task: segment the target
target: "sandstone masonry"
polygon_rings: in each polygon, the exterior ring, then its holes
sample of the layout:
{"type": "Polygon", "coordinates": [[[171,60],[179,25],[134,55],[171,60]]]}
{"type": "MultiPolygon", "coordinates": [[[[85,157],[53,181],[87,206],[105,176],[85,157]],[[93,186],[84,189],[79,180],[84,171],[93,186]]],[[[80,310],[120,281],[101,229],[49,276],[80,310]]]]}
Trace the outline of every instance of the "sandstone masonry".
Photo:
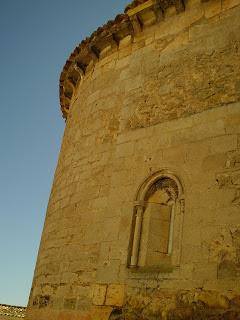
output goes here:
{"type": "Polygon", "coordinates": [[[25,317],[26,308],[24,307],[18,306],[14,306],[2,304],[0,304],[0,320],[13,320],[20,319],[25,317]]]}
{"type": "Polygon", "coordinates": [[[132,320],[229,319],[240,319],[240,0],[234,0],[143,0],[134,2],[127,7],[125,13],[96,31],[93,35],[78,46],[67,61],[60,78],[60,96],[62,113],[66,121],[64,137],[50,197],[26,316],[27,320],[114,320],[132,320]]]}

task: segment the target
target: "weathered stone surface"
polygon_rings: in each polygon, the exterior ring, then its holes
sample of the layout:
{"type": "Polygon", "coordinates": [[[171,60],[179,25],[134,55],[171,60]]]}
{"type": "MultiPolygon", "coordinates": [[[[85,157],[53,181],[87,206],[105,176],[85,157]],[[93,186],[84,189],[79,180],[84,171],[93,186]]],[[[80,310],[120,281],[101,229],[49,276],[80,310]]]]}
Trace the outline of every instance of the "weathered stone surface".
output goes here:
{"type": "Polygon", "coordinates": [[[150,291],[146,290],[144,291],[138,291],[135,296],[128,297],[127,303],[121,314],[115,319],[127,319],[131,320],[140,319],[167,319],[171,320],[190,319],[239,319],[239,310],[236,306],[235,301],[237,304],[238,297],[232,297],[231,294],[227,295],[222,295],[212,291],[203,291],[199,290],[193,291],[179,291],[177,294],[172,291],[162,291],[158,290],[150,291]]]}
{"type": "Polygon", "coordinates": [[[93,286],[93,304],[96,305],[104,305],[105,303],[107,287],[107,285],[98,284],[93,286]]]}
{"type": "MultiPolygon", "coordinates": [[[[238,0],[221,1],[215,0],[161,1],[134,1],[124,14],[97,31],[76,49],[64,68],[60,81],[60,91],[63,114],[67,119],[64,137],[49,202],[27,313],[27,320],[41,320],[152,319],[238,319],[240,310],[240,228],[239,221],[240,185],[240,8],[238,0]],[[178,181],[177,190],[181,190],[181,197],[170,197],[172,193],[171,185],[165,188],[171,200],[169,206],[175,206],[173,211],[162,210],[163,214],[168,213],[166,227],[155,211],[155,222],[147,224],[147,195],[154,186],[163,183],[170,177],[178,181]],[[147,247],[157,269],[148,259],[143,267],[140,260],[135,263],[134,268],[128,268],[133,256],[139,258],[147,247]],[[134,250],[138,237],[140,250],[134,250]],[[142,199],[137,198],[140,191],[145,195],[142,199]]],[[[168,204],[168,197],[160,202],[161,207],[168,204]]]]}
{"type": "Polygon", "coordinates": [[[24,307],[16,306],[12,306],[8,305],[0,304],[0,320],[4,320],[7,319],[11,320],[25,318],[25,316],[26,308],[24,307]]]}
{"type": "Polygon", "coordinates": [[[112,311],[112,308],[110,307],[96,307],[91,310],[90,318],[91,317],[90,319],[93,320],[108,320],[112,311]]]}
{"type": "Polygon", "coordinates": [[[122,306],[124,302],[125,286],[123,285],[116,284],[112,284],[108,286],[106,300],[106,305],[117,306],[121,307],[122,306]]]}

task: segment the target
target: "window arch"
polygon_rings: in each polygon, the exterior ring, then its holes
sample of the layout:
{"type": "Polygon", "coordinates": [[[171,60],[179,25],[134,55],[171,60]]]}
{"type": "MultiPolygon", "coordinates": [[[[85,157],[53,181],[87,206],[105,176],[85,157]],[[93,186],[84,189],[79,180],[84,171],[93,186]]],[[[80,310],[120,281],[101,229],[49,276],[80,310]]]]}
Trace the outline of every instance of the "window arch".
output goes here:
{"type": "Polygon", "coordinates": [[[164,269],[168,270],[173,267],[179,265],[180,261],[180,252],[181,232],[183,219],[184,205],[184,197],[182,185],[177,177],[171,172],[166,170],[159,171],[147,178],[142,185],[138,189],[133,210],[133,216],[132,229],[129,250],[128,266],[131,268],[149,268],[164,269]]]}

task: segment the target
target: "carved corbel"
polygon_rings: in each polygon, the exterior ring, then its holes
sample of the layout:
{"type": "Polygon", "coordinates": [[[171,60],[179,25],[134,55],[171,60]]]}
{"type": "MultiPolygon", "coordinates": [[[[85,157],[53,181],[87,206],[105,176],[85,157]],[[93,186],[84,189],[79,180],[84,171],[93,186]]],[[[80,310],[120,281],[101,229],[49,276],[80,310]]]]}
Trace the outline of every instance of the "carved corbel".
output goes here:
{"type": "Polygon", "coordinates": [[[164,13],[160,5],[160,2],[156,3],[154,6],[153,4],[153,9],[156,17],[156,21],[158,22],[162,20],[163,20],[164,16],[164,13]]]}
{"type": "Polygon", "coordinates": [[[65,99],[70,100],[71,100],[73,92],[72,94],[72,90],[71,92],[67,90],[65,90],[64,93],[64,100],[67,100],[65,99]]]}
{"type": "Polygon", "coordinates": [[[65,82],[67,86],[69,86],[72,90],[74,93],[75,89],[76,83],[74,79],[72,77],[68,77],[68,78],[65,82]]]}
{"type": "Polygon", "coordinates": [[[120,38],[117,33],[113,33],[111,36],[112,40],[111,42],[111,46],[118,46],[121,39],[120,38]]]}
{"type": "Polygon", "coordinates": [[[78,63],[77,61],[73,66],[74,69],[77,73],[78,71],[79,76],[82,77],[84,76],[84,71],[83,70],[78,63]]]}
{"type": "Polygon", "coordinates": [[[93,45],[89,47],[89,54],[94,62],[98,61],[99,59],[100,54],[100,50],[94,45],[93,45]]]}
{"type": "Polygon", "coordinates": [[[67,116],[69,113],[69,107],[67,106],[65,106],[63,110],[63,111],[67,116]]]}
{"type": "Polygon", "coordinates": [[[118,45],[121,40],[130,35],[132,38],[134,34],[134,31],[130,19],[127,20],[121,23],[121,25],[117,28],[114,29],[112,33],[113,41],[118,45]]]}
{"type": "Polygon", "coordinates": [[[79,70],[81,74],[82,72],[82,75],[85,75],[86,69],[87,68],[87,64],[86,64],[81,61],[77,61],[76,64],[76,65],[79,70]]]}
{"type": "Polygon", "coordinates": [[[137,15],[134,15],[130,17],[130,21],[135,34],[137,34],[141,32],[142,30],[143,25],[142,24],[140,20],[137,15]]]}

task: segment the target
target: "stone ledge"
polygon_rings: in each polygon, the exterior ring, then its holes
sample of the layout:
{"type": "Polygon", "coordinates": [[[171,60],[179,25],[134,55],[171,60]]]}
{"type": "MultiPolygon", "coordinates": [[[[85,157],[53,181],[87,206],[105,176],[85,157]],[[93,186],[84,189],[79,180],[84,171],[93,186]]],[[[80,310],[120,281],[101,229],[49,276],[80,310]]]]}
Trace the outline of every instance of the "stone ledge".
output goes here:
{"type": "Polygon", "coordinates": [[[25,317],[26,307],[16,306],[7,305],[3,304],[0,304],[0,317],[3,316],[9,319],[18,319],[23,318],[25,317]]]}

